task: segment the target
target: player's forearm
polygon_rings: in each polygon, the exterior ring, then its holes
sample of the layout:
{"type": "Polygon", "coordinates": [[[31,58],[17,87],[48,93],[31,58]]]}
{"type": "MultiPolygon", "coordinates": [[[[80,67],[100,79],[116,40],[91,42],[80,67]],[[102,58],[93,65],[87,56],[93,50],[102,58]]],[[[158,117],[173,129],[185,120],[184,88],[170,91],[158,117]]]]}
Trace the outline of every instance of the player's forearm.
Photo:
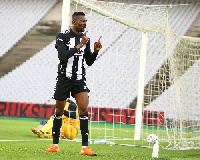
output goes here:
{"type": "Polygon", "coordinates": [[[91,66],[94,62],[96,59],[97,55],[98,54],[94,53],[90,55],[91,56],[87,58],[86,62],[88,66],[91,66]]]}
{"type": "Polygon", "coordinates": [[[77,52],[78,52],[77,48],[76,47],[69,49],[69,45],[67,48],[66,44],[70,43],[66,41],[66,36],[65,38],[64,34],[60,33],[59,34],[58,33],[56,37],[56,41],[55,48],[56,48],[58,52],[58,56],[59,60],[64,62],[68,60],[71,57],[77,52]]]}
{"type": "Polygon", "coordinates": [[[76,54],[78,50],[76,49],[78,48],[72,48],[72,49],[65,51],[67,50],[63,49],[58,50],[58,57],[60,61],[65,61],[69,59],[70,57],[74,56],[75,52],[76,54]]]}
{"type": "Polygon", "coordinates": [[[92,53],[90,49],[90,39],[86,45],[86,48],[84,52],[85,52],[85,53],[84,57],[85,55],[86,64],[89,66],[91,66],[94,62],[95,61],[98,54],[98,52],[96,53],[97,52],[92,53]]]}

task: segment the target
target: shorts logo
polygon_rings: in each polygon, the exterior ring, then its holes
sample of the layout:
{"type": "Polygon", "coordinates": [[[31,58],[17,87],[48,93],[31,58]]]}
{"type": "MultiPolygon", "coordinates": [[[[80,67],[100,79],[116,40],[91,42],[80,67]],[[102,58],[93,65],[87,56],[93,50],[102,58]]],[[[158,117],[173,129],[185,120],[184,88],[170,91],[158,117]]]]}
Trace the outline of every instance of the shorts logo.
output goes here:
{"type": "Polygon", "coordinates": [[[87,86],[84,86],[84,89],[87,89],[87,86]]]}

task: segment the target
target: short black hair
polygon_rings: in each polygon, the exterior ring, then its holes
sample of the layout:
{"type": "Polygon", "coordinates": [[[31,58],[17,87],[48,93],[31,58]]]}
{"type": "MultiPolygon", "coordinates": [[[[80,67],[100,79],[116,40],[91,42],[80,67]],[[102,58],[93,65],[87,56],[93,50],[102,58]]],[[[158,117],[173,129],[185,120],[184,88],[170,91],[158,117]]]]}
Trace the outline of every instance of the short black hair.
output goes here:
{"type": "Polygon", "coordinates": [[[80,15],[86,16],[85,15],[83,12],[74,12],[74,14],[72,16],[72,20],[75,20],[76,17],[80,15]]]}

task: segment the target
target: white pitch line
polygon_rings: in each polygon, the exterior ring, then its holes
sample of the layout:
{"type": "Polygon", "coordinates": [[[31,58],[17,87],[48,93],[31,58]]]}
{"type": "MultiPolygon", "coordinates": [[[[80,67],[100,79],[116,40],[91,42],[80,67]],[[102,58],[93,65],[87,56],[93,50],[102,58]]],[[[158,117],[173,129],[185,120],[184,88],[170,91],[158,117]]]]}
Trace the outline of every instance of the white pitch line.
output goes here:
{"type": "MultiPolygon", "coordinates": [[[[6,141],[27,141],[27,140],[0,140],[0,141],[3,141],[3,142],[5,141],[6,142],[6,141]]],[[[28,140],[29,141],[29,140],[28,140]]]]}
{"type": "MultiPolygon", "coordinates": [[[[36,141],[34,140],[0,140],[0,142],[9,142],[12,141],[10,142],[14,141],[12,142],[17,141],[36,141]]],[[[53,140],[51,139],[35,139],[38,140],[53,140]]]]}
{"type": "MultiPolygon", "coordinates": [[[[17,141],[29,141],[42,140],[51,140],[52,142],[52,139],[50,138],[46,139],[42,138],[38,139],[28,140],[0,140],[0,142],[10,142],[14,141],[12,142],[17,141]]],[[[74,140],[60,139],[61,140],[70,141],[74,141],[74,140]]]]}

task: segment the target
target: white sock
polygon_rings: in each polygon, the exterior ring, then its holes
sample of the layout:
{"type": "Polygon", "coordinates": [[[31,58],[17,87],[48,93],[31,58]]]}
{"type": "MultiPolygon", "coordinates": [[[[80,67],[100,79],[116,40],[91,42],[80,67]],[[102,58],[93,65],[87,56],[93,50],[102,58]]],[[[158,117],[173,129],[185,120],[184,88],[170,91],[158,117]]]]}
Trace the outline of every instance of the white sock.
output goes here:
{"type": "Polygon", "coordinates": [[[82,146],[82,149],[88,147],[86,146],[82,146]]]}
{"type": "Polygon", "coordinates": [[[54,144],[54,145],[58,147],[58,144],[54,144]]]}

